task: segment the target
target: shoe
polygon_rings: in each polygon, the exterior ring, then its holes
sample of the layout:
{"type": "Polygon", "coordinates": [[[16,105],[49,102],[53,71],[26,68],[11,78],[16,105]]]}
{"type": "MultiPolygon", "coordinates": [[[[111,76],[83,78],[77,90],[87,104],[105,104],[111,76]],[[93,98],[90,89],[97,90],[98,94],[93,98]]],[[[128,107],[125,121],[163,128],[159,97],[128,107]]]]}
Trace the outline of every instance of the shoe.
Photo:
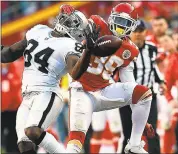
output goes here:
{"type": "Polygon", "coordinates": [[[136,146],[132,146],[129,141],[124,150],[125,154],[148,154],[148,152],[144,150],[144,148],[145,142],[143,141],[141,141],[140,145],[136,146]]]}

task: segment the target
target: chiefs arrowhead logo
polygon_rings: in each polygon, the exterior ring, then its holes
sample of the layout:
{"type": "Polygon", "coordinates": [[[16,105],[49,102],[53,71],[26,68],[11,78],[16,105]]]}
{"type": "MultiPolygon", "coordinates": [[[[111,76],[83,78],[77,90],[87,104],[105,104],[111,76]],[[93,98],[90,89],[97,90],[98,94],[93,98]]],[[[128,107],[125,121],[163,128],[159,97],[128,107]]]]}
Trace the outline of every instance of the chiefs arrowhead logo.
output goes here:
{"type": "Polygon", "coordinates": [[[122,58],[125,59],[129,59],[131,56],[131,52],[128,50],[124,50],[124,52],[122,54],[122,58]]]}

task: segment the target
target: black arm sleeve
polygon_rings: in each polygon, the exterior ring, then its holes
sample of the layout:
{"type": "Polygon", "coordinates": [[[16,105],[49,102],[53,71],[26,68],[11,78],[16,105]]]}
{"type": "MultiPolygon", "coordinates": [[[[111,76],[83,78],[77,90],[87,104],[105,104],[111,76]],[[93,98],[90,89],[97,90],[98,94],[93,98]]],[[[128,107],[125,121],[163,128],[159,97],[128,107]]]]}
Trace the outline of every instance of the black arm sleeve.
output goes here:
{"type": "Polygon", "coordinates": [[[27,48],[27,43],[26,39],[25,39],[21,41],[16,43],[9,47],[4,47],[1,52],[1,63],[7,63],[12,62],[16,60],[22,56],[23,56],[23,51],[24,53],[26,46],[27,48]]]}

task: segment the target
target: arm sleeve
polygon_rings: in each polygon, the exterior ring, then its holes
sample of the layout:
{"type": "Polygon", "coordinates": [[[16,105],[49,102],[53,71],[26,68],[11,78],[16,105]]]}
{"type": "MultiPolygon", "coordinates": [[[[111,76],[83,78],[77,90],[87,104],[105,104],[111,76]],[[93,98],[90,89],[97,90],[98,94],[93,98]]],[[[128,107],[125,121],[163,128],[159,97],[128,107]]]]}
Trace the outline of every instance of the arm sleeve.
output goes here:
{"type": "Polygon", "coordinates": [[[14,44],[9,47],[4,47],[1,52],[1,62],[3,63],[7,63],[12,62],[23,56],[23,51],[24,53],[26,46],[27,48],[27,43],[26,39],[23,40],[18,42],[14,44]]]}
{"type": "Polygon", "coordinates": [[[41,30],[46,29],[48,29],[48,26],[40,24],[38,25],[37,25],[33,27],[26,32],[26,38],[28,42],[31,38],[36,38],[40,36],[38,35],[42,35],[43,31],[41,30]]]}
{"type": "Polygon", "coordinates": [[[134,76],[133,69],[134,71],[134,62],[132,61],[129,65],[120,69],[119,68],[119,73],[120,81],[123,82],[136,82],[134,76]]]}

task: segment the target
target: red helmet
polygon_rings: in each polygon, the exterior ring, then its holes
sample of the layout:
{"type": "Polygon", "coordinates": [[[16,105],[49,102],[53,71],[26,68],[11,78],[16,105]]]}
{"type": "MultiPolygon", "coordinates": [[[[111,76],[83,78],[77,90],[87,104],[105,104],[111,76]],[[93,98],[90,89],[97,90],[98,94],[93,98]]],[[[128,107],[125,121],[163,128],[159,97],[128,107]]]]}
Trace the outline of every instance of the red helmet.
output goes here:
{"type": "Polygon", "coordinates": [[[110,29],[113,33],[115,35],[119,37],[124,37],[130,35],[131,32],[134,31],[137,25],[138,14],[136,10],[131,4],[127,3],[121,3],[117,5],[112,9],[112,10],[110,15],[108,21],[110,28],[110,29]]]}

